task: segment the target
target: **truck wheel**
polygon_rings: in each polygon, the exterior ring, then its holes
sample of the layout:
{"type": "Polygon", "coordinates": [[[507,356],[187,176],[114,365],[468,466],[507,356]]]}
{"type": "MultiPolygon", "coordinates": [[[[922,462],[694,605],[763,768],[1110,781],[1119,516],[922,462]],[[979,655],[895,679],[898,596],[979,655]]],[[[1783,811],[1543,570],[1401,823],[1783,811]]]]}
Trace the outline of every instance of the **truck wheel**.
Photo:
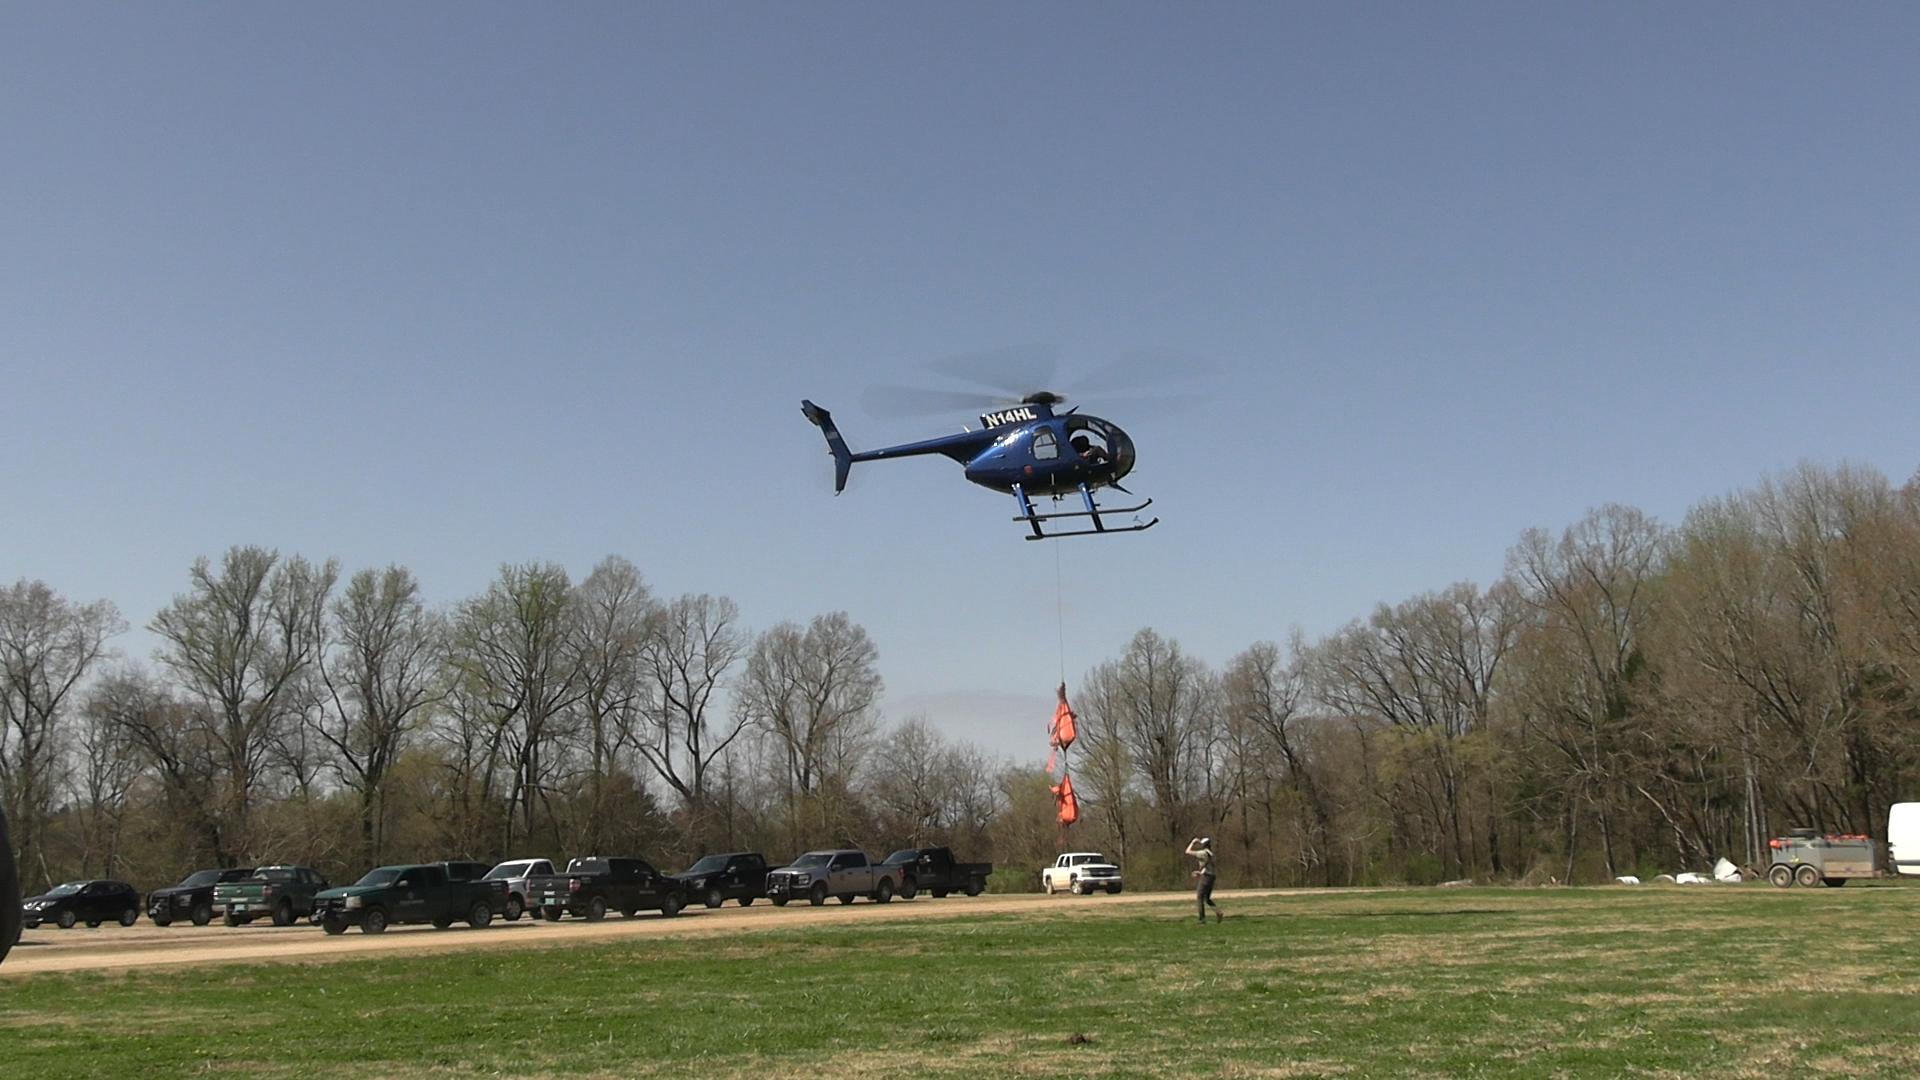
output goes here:
{"type": "Polygon", "coordinates": [[[1822,875],[1817,867],[1810,864],[1804,864],[1795,871],[1795,881],[1801,886],[1807,888],[1814,887],[1822,879],[1822,875]]]}
{"type": "Polygon", "coordinates": [[[724,897],[719,887],[711,887],[705,893],[704,902],[706,907],[710,909],[718,909],[724,904],[724,897]]]}
{"type": "Polygon", "coordinates": [[[485,900],[481,900],[474,903],[470,909],[466,920],[469,926],[474,929],[484,929],[489,926],[493,918],[492,910],[485,900]]]}
{"type": "Polygon", "coordinates": [[[97,929],[102,923],[98,920],[90,920],[86,922],[86,927],[89,929],[97,929]]]}
{"type": "MultiPolygon", "coordinates": [[[[777,907],[784,907],[788,902],[789,898],[785,896],[770,897],[770,902],[777,907]]],[[[750,901],[743,901],[741,906],[745,906],[750,901]]]]}
{"type": "Polygon", "coordinates": [[[671,918],[677,916],[684,906],[684,900],[680,896],[670,895],[663,900],[660,910],[663,917],[671,918]]]}
{"type": "Polygon", "coordinates": [[[1793,871],[1791,867],[1784,865],[1774,865],[1769,872],[1769,880],[1775,886],[1782,889],[1790,888],[1793,883],[1793,871]]]}
{"type": "Polygon", "coordinates": [[[899,897],[904,900],[911,900],[915,898],[918,892],[917,883],[915,879],[908,877],[901,881],[898,893],[899,897]]]}
{"type": "Polygon", "coordinates": [[[1106,887],[1106,891],[1111,895],[1119,895],[1122,891],[1122,884],[1113,884],[1106,887]]]}
{"type": "Polygon", "coordinates": [[[854,903],[856,898],[856,894],[850,893],[838,894],[837,898],[840,904],[845,905],[850,905],[854,903]]]}
{"type": "Polygon", "coordinates": [[[970,878],[966,886],[966,895],[970,897],[978,897],[984,890],[984,882],[977,878],[970,878]]]}
{"type": "Polygon", "coordinates": [[[738,905],[741,907],[750,907],[754,902],[754,898],[749,896],[747,897],[741,897],[738,901],[738,905]]]}
{"type": "Polygon", "coordinates": [[[138,911],[131,907],[122,911],[118,918],[119,924],[124,927],[130,927],[134,925],[138,917],[138,911]]]}
{"type": "Polygon", "coordinates": [[[437,930],[449,930],[453,922],[452,918],[446,918],[443,917],[431,919],[430,922],[437,930]]]}
{"type": "Polygon", "coordinates": [[[282,927],[291,926],[297,920],[290,900],[284,900],[277,905],[272,913],[271,920],[273,925],[282,927]]]}
{"type": "Polygon", "coordinates": [[[598,921],[603,920],[607,912],[607,904],[603,897],[595,896],[589,900],[585,916],[588,921],[598,921]]]}
{"type": "Polygon", "coordinates": [[[204,927],[211,922],[213,913],[210,905],[204,902],[194,906],[191,911],[190,918],[194,926],[204,927]]]}
{"type": "Polygon", "coordinates": [[[826,886],[823,882],[814,884],[809,893],[809,901],[812,906],[824,906],[828,895],[826,886]]]}
{"type": "Polygon", "coordinates": [[[1086,894],[1085,890],[1081,882],[1076,878],[1070,882],[1070,890],[1072,894],[1077,896],[1086,894]]]}
{"type": "Polygon", "coordinates": [[[323,929],[328,936],[338,936],[344,934],[349,925],[343,920],[337,919],[327,919],[322,922],[323,929]]]}
{"type": "Polygon", "coordinates": [[[1849,879],[1844,878],[1824,877],[1821,882],[1828,887],[1840,887],[1845,885],[1849,879]]]}
{"type": "Polygon", "coordinates": [[[878,887],[872,895],[872,900],[876,903],[885,904],[890,902],[893,897],[893,885],[891,881],[883,878],[878,887]]]}
{"type": "Polygon", "coordinates": [[[942,899],[946,898],[948,894],[948,890],[944,889],[932,889],[929,894],[935,899],[942,899]]]}
{"type": "Polygon", "coordinates": [[[161,927],[166,927],[170,925],[172,920],[169,916],[162,914],[151,915],[150,918],[154,925],[161,927]]]}
{"type": "Polygon", "coordinates": [[[229,912],[223,916],[223,924],[229,927],[237,927],[243,924],[243,921],[237,916],[229,912]]]}
{"type": "Polygon", "coordinates": [[[382,934],[388,927],[388,918],[383,909],[377,907],[367,909],[364,914],[361,929],[364,934],[382,934]]]}
{"type": "Polygon", "coordinates": [[[1056,894],[1056,890],[1050,878],[1042,880],[1044,894],[1051,896],[1056,894]]]}
{"type": "Polygon", "coordinates": [[[518,896],[509,895],[503,915],[503,919],[508,922],[519,921],[524,911],[524,904],[518,896]]]}
{"type": "Polygon", "coordinates": [[[559,922],[562,916],[562,912],[560,908],[556,907],[544,907],[541,912],[542,916],[546,921],[553,922],[559,922]]]}

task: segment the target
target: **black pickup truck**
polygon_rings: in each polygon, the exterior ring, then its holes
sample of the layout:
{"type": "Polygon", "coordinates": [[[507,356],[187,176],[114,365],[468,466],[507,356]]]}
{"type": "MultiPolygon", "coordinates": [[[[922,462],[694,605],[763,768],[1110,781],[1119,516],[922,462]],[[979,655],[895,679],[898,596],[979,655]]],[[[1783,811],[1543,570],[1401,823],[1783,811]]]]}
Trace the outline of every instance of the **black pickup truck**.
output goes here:
{"type": "Polygon", "coordinates": [[[687,899],[703,902],[707,908],[718,908],[730,898],[744,908],[765,895],[768,868],[765,858],[759,853],[730,853],[703,857],[687,869],[670,876],[682,883],[687,899]]]}
{"type": "Polygon", "coordinates": [[[547,921],[558,921],[564,914],[595,921],[601,919],[612,909],[631,917],[641,910],[658,910],[666,917],[676,916],[685,905],[684,885],[675,878],[662,874],[646,861],[638,858],[593,857],[572,859],[565,874],[528,879],[529,900],[547,921]]]}
{"type": "Polygon", "coordinates": [[[894,871],[899,880],[898,895],[903,899],[911,899],[924,890],[935,898],[943,898],[951,892],[964,892],[969,896],[976,896],[983,892],[993,868],[991,863],[961,863],[954,860],[951,850],[945,847],[896,850],[883,864],[894,871]]]}
{"type": "Polygon", "coordinates": [[[196,926],[207,926],[214,916],[213,893],[216,885],[243,881],[253,876],[254,868],[208,869],[195,872],[174,886],[155,890],[147,896],[148,915],[155,925],[164,927],[179,919],[188,919],[196,926]]]}
{"type": "Polygon", "coordinates": [[[379,934],[392,924],[429,923],[442,930],[463,919],[474,929],[485,928],[505,905],[505,894],[499,882],[479,880],[476,876],[462,876],[460,864],[439,863],[385,866],[370,871],[352,886],[324,890],[315,897],[313,918],[330,936],[344,933],[349,926],[359,925],[364,933],[379,934]]]}

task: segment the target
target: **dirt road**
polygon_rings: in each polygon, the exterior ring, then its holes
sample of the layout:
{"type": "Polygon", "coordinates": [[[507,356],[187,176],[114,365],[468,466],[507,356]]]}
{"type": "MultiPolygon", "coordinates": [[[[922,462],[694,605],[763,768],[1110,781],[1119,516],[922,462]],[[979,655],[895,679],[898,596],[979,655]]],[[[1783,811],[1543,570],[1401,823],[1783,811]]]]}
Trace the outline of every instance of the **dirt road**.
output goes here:
{"type": "MultiPolygon", "coordinates": [[[[400,951],[445,951],[480,948],[534,948],[664,935],[695,936],[836,923],[933,919],[992,913],[1092,912],[1117,905],[1192,903],[1185,893],[1149,893],[1099,896],[988,895],[974,898],[920,899],[878,905],[862,900],[848,907],[834,903],[818,909],[805,904],[776,908],[763,901],[745,910],[731,904],[716,910],[695,907],[670,920],[649,912],[630,919],[617,916],[595,923],[569,919],[554,923],[525,919],[476,931],[461,925],[443,932],[428,926],[395,927],[380,936],[353,931],[335,938],[305,923],[285,928],[262,926],[157,927],[143,920],[131,929],[113,925],[65,930],[46,925],[25,932],[20,943],[0,967],[0,977],[49,972],[259,961],[313,962],[400,951]]],[[[1239,895],[1263,895],[1266,891],[1248,891],[1239,895]]]]}

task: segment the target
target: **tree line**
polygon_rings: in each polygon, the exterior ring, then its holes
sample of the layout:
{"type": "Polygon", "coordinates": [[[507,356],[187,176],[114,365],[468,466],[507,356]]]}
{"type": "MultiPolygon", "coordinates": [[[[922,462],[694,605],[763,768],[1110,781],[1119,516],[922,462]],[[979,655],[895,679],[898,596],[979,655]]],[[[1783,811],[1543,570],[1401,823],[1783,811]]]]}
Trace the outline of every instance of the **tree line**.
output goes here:
{"type": "Polygon", "coordinates": [[[632,851],[677,866],[705,852],[753,848],[777,856],[848,842],[879,850],[944,842],[1000,865],[996,888],[1032,888],[1035,870],[1061,848],[1107,850],[1137,887],[1184,883],[1180,853],[1190,835],[1212,834],[1229,884],[1330,885],[1467,879],[1577,882],[1706,866],[1720,856],[1763,867],[1768,838],[1794,826],[1881,836],[1889,804],[1919,794],[1920,477],[1899,488],[1868,468],[1808,466],[1696,506],[1674,527],[1625,506],[1603,506],[1560,533],[1526,532],[1491,585],[1463,583],[1388,605],[1319,638],[1253,643],[1217,669],[1149,627],[1083,677],[1073,696],[1081,731],[1069,759],[1083,808],[1079,823],[1062,829],[1040,764],[1002,762],[916,718],[883,724],[877,646],[844,612],[750,632],[730,599],[704,594],[657,598],[631,563],[610,557],[577,582],[555,564],[507,565],[479,596],[431,608],[404,567],[355,571],[248,546],[194,564],[187,587],[146,624],[161,645],[145,666],[114,655],[110,642],[128,626],[110,603],[73,604],[39,581],[0,590],[0,792],[26,884],[107,873],[154,885],[190,867],[294,860],[344,876],[386,860],[632,851]]]}

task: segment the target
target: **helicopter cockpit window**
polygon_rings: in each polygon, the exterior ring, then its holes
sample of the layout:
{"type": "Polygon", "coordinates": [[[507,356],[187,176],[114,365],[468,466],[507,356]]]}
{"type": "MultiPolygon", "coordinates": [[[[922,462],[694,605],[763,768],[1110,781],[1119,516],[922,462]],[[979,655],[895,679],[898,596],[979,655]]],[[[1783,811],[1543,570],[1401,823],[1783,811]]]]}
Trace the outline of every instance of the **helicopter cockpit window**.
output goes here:
{"type": "Polygon", "coordinates": [[[1107,462],[1113,460],[1111,436],[1103,424],[1097,424],[1085,418],[1075,418],[1068,422],[1068,442],[1078,455],[1089,462],[1107,462]]]}
{"type": "Polygon", "coordinates": [[[1031,446],[1033,455],[1036,460],[1052,460],[1059,458],[1059,447],[1054,433],[1050,430],[1043,428],[1034,433],[1031,446]]]}

